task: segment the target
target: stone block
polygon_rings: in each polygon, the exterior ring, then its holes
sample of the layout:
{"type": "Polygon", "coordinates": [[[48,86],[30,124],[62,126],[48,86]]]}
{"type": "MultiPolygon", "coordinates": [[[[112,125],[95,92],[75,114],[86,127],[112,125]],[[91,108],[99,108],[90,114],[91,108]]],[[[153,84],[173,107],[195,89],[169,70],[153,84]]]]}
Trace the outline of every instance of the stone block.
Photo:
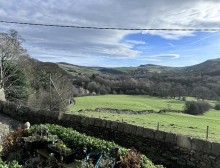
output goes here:
{"type": "Polygon", "coordinates": [[[176,145],[177,143],[177,135],[173,133],[167,133],[165,138],[165,142],[172,143],[170,144],[176,145]]]}
{"type": "Polygon", "coordinates": [[[64,121],[69,121],[71,117],[71,114],[63,114],[62,119],[64,121]]]}
{"type": "Polygon", "coordinates": [[[125,124],[124,127],[124,132],[129,133],[130,133],[131,125],[129,124],[125,124]]]}
{"type": "Polygon", "coordinates": [[[131,125],[129,132],[130,133],[134,135],[136,134],[137,126],[133,125],[131,125]]]}
{"type": "Polygon", "coordinates": [[[88,118],[88,122],[90,126],[91,124],[93,126],[95,124],[95,120],[97,119],[94,118],[88,118]]]}
{"type": "Polygon", "coordinates": [[[150,138],[150,139],[154,139],[155,135],[155,131],[153,129],[145,128],[143,130],[143,137],[150,138]]]}
{"type": "Polygon", "coordinates": [[[107,120],[102,120],[102,122],[101,127],[104,128],[105,128],[107,124],[107,120]]]}
{"type": "Polygon", "coordinates": [[[102,126],[102,119],[96,118],[95,121],[95,125],[94,123],[95,126],[100,127],[102,126]]]}
{"type": "Polygon", "coordinates": [[[136,135],[139,136],[143,136],[143,134],[144,128],[139,126],[138,126],[136,131],[136,135]]]}
{"type": "Polygon", "coordinates": [[[212,148],[211,153],[217,156],[219,156],[220,154],[220,143],[212,142],[212,148]]]}
{"type": "Polygon", "coordinates": [[[118,123],[118,129],[117,130],[121,132],[125,131],[124,130],[124,125],[126,124],[122,123],[118,123]]]}
{"type": "Polygon", "coordinates": [[[178,147],[190,150],[192,149],[191,144],[191,137],[190,137],[183,135],[177,135],[177,145],[178,147]]]}
{"type": "Polygon", "coordinates": [[[89,117],[85,117],[81,120],[81,124],[87,126],[91,125],[90,124],[90,118],[89,117]]]}
{"type": "Polygon", "coordinates": [[[113,130],[117,130],[118,126],[118,122],[114,121],[112,121],[111,124],[110,128],[113,130]]]}
{"type": "Polygon", "coordinates": [[[156,131],[155,132],[155,139],[159,141],[165,141],[166,133],[166,132],[158,130],[156,131]]]}
{"type": "Polygon", "coordinates": [[[191,143],[192,141],[191,145],[192,143],[192,150],[200,151],[203,152],[204,151],[205,141],[200,139],[192,139],[191,143]]]}
{"type": "Polygon", "coordinates": [[[110,130],[111,126],[112,121],[107,121],[106,128],[109,128],[110,130]]]}

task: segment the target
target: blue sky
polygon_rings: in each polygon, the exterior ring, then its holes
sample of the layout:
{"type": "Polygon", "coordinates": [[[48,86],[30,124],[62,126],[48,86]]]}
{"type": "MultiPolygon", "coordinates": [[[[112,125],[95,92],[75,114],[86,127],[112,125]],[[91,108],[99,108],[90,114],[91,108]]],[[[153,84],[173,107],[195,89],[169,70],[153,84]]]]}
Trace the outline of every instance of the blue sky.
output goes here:
{"type": "MultiPolygon", "coordinates": [[[[78,65],[115,67],[122,66],[137,66],[145,64],[154,64],[179,67],[197,64],[209,59],[220,58],[220,32],[206,32],[144,31],[131,31],[99,30],[64,28],[32,26],[0,23],[0,32],[6,32],[12,29],[16,29],[25,40],[23,46],[28,52],[31,57],[44,61],[57,62],[66,62],[78,65]]],[[[44,0],[36,0],[32,1],[28,0],[23,0],[19,1],[15,0],[0,0],[0,20],[48,24],[106,27],[139,28],[169,28],[173,29],[190,28],[220,28],[220,2],[217,0],[186,0],[182,1],[170,0],[159,0],[155,1],[137,0],[80,0],[44,0]]]]}

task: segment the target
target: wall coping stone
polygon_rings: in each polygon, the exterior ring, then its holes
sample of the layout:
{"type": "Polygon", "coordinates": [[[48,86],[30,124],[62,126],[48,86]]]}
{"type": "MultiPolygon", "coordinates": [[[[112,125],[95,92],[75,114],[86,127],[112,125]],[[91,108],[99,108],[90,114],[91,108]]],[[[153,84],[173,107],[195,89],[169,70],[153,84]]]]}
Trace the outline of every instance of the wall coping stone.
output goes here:
{"type": "Polygon", "coordinates": [[[108,120],[106,125],[106,129],[107,128],[111,129],[111,125],[112,121],[108,120]]]}
{"type": "Polygon", "coordinates": [[[177,135],[173,133],[167,133],[165,138],[165,142],[170,143],[174,145],[177,145],[177,135]]]}
{"type": "Polygon", "coordinates": [[[157,130],[155,132],[155,138],[156,140],[164,142],[165,140],[166,135],[167,133],[163,131],[157,130]]]}
{"type": "Polygon", "coordinates": [[[137,128],[137,126],[129,124],[130,126],[130,130],[129,128],[128,133],[134,134],[135,135],[137,128]]]}
{"type": "Polygon", "coordinates": [[[124,132],[129,133],[130,133],[131,125],[129,124],[125,124],[124,127],[124,132]]]}
{"type": "Polygon", "coordinates": [[[212,142],[212,148],[211,153],[217,156],[219,156],[220,154],[220,143],[212,142]]]}
{"type": "Polygon", "coordinates": [[[118,122],[116,121],[111,121],[111,126],[109,127],[113,130],[117,131],[118,127],[118,122]]]}
{"type": "Polygon", "coordinates": [[[102,126],[102,119],[96,118],[95,120],[95,124],[93,125],[100,127],[102,126]]]}
{"type": "Polygon", "coordinates": [[[183,135],[177,135],[177,146],[179,146],[181,148],[191,150],[192,149],[191,144],[191,139],[193,138],[183,135]]]}
{"type": "Polygon", "coordinates": [[[103,119],[102,122],[102,123],[101,127],[105,128],[107,124],[107,120],[103,119]]]}
{"type": "Polygon", "coordinates": [[[154,139],[155,135],[155,130],[148,128],[144,128],[143,131],[143,137],[145,138],[146,137],[147,138],[154,139]]]}
{"type": "Polygon", "coordinates": [[[135,135],[139,136],[143,136],[143,134],[144,128],[139,126],[138,125],[135,135]]]}
{"type": "Polygon", "coordinates": [[[117,131],[123,132],[124,130],[124,128],[125,124],[123,123],[118,123],[118,127],[117,131]]]}

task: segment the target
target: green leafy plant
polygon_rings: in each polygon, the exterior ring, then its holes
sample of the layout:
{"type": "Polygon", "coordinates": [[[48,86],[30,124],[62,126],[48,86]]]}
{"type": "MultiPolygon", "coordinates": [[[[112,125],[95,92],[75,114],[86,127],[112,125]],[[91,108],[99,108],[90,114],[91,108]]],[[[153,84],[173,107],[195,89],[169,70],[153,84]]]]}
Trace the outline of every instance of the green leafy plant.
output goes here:
{"type": "Polygon", "coordinates": [[[70,148],[65,145],[67,144],[64,144],[62,140],[58,140],[58,142],[53,144],[49,145],[49,147],[63,154],[66,154],[67,155],[72,153],[73,152],[71,148],[70,150],[70,148]]]}
{"type": "MultiPolygon", "coordinates": [[[[45,124],[49,130],[50,134],[56,135],[68,146],[73,149],[82,149],[85,147],[89,148],[87,149],[97,150],[101,152],[105,155],[109,153],[111,149],[115,148],[117,145],[119,148],[119,155],[125,158],[124,163],[128,162],[129,160],[136,165],[137,164],[139,164],[141,168],[156,168],[154,164],[144,155],[139,154],[135,149],[128,150],[130,149],[123,148],[113,142],[108,141],[93,137],[80,133],[76,131],[71,128],[68,128],[57,125],[51,124],[45,124]]],[[[34,125],[29,129],[33,131],[38,128],[38,125],[34,125]]],[[[84,166],[89,166],[86,162],[84,166]]],[[[163,168],[163,165],[162,167],[158,167],[163,168]]]]}
{"type": "Polygon", "coordinates": [[[17,161],[8,162],[8,163],[4,161],[0,158],[0,168],[22,168],[22,165],[19,165],[17,161]]]}

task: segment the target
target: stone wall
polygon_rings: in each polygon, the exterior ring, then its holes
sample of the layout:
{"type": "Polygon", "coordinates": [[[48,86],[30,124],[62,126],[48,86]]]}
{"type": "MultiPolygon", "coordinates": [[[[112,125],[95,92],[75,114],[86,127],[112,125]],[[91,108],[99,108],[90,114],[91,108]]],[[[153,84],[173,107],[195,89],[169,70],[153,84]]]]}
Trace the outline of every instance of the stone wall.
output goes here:
{"type": "Polygon", "coordinates": [[[152,161],[156,163],[160,163],[164,165],[168,168],[214,168],[220,168],[220,144],[215,142],[206,141],[182,135],[178,135],[162,131],[158,131],[129,124],[120,122],[112,121],[96,118],[92,118],[81,116],[69,114],[60,114],[57,112],[53,112],[42,110],[37,110],[32,108],[19,106],[15,105],[11,103],[0,102],[0,111],[14,118],[18,119],[22,121],[29,121],[33,124],[34,123],[52,123],[74,128],[78,131],[107,140],[114,141],[120,145],[127,147],[134,147],[140,150],[144,154],[149,157],[152,161]]]}
{"type": "Polygon", "coordinates": [[[136,115],[143,114],[159,113],[175,112],[176,113],[182,113],[185,111],[179,110],[164,109],[157,111],[159,112],[152,110],[142,110],[136,111],[136,110],[120,109],[104,108],[98,108],[94,109],[81,109],[77,111],[82,113],[85,112],[102,112],[109,113],[124,114],[138,114],[136,115]]]}

